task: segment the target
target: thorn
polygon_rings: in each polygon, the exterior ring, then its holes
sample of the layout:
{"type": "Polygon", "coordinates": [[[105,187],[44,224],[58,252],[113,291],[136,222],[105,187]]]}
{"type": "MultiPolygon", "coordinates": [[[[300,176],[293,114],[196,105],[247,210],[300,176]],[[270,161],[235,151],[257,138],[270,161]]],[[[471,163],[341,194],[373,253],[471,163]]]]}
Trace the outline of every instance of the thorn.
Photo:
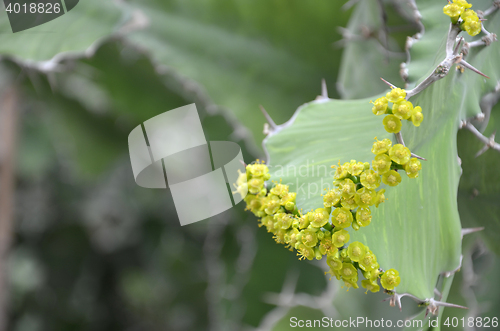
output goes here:
{"type": "Polygon", "coordinates": [[[458,50],[464,38],[462,37],[461,36],[453,52],[454,55],[457,55],[458,54],[458,50]]]}
{"type": "Polygon", "coordinates": [[[436,306],[451,307],[455,308],[468,309],[468,307],[463,306],[455,304],[448,303],[439,301],[434,301],[434,303],[436,306]]]}
{"type": "Polygon", "coordinates": [[[463,228],[461,231],[462,238],[464,237],[462,236],[469,234],[477,232],[484,230],[484,227],[478,227],[474,228],[463,228]]]}
{"type": "Polygon", "coordinates": [[[269,126],[270,126],[271,132],[277,129],[277,126],[270,116],[267,112],[262,105],[259,105],[260,109],[262,112],[267,121],[269,126]]]}
{"type": "Polygon", "coordinates": [[[489,143],[492,147],[495,143],[495,141],[496,131],[490,136],[490,141],[489,143]]]}
{"type": "Polygon", "coordinates": [[[482,76],[489,79],[490,77],[487,76],[464,60],[462,58],[459,63],[461,65],[465,67],[482,76]]]}
{"type": "Polygon", "coordinates": [[[440,291],[436,288],[434,288],[434,294],[438,296],[439,298],[440,301],[442,299],[442,295],[440,291]]]}
{"type": "Polygon", "coordinates": [[[495,138],[496,132],[495,132],[490,136],[489,141],[482,149],[477,152],[475,156],[476,158],[486,152],[490,147],[494,147],[495,145],[495,138]]]}
{"type": "Polygon", "coordinates": [[[342,11],[346,11],[348,10],[360,0],[350,0],[346,2],[341,8],[342,11]]]}
{"type": "Polygon", "coordinates": [[[321,95],[324,99],[328,99],[329,98],[328,95],[327,87],[325,79],[322,79],[321,85],[322,87],[321,91],[322,91],[321,95]]]}
{"type": "Polygon", "coordinates": [[[242,165],[243,165],[246,169],[247,165],[243,160],[239,160],[242,165]]]}
{"type": "Polygon", "coordinates": [[[394,85],[382,78],[380,78],[382,81],[392,88],[396,88],[396,86],[394,85]]]}
{"type": "Polygon", "coordinates": [[[489,148],[490,147],[486,144],[483,148],[476,153],[475,158],[476,158],[485,153],[489,148]]]}
{"type": "Polygon", "coordinates": [[[428,160],[424,158],[413,153],[411,153],[411,156],[421,160],[427,161],[428,160]]]}
{"type": "Polygon", "coordinates": [[[397,303],[397,305],[400,311],[402,311],[402,307],[401,298],[405,297],[406,296],[410,297],[410,298],[419,303],[422,303],[422,301],[416,297],[408,293],[398,294],[399,293],[394,293],[393,295],[383,300],[383,302],[389,300],[389,302],[390,306],[394,307],[397,303]]]}

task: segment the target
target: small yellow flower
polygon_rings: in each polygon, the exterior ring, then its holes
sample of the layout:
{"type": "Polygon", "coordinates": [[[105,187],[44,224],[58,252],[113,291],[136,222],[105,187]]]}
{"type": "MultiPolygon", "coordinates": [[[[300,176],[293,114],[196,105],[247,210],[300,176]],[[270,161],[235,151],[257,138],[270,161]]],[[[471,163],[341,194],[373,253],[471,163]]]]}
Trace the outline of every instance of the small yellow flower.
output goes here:
{"type": "Polygon", "coordinates": [[[253,178],[249,180],[247,184],[248,186],[248,191],[252,194],[257,194],[261,191],[264,186],[264,180],[261,178],[253,178]]]}
{"type": "Polygon", "coordinates": [[[366,293],[369,291],[371,291],[373,293],[375,293],[379,291],[380,290],[380,286],[377,284],[376,280],[372,280],[374,281],[367,279],[363,280],[362,280],[361,284],[363,285],[361,286],[367,290],[365,293],[366,293]]]}
{"type": "Polygon", "coordinates": [[[394,170],[389,171],[389,172],[382,175],[382,182],[387,185],[392,186],[397,186],[401,181],[401,177],[399,173],[394,170]]]}
{"type": "Polygon", "coordinates": [[[410,178],[414,178],[418,177],[420,169],[421,170],[422,169],[420,161],[416,158],[411,158],[411,160],[404,166],[406,173],[410,178]]]}
{"type": "Polygon", "coordinates": [[[333,225],[337,228],[342,228],[340,229],[346,228],[350,226],[353,220],[353,217],[349,209],[344,207],[340,207],[335,209],[332,214],[332,221],[333,225]]]}
{"type": "Polygon", "coordinates": [[[356,184],[350,179],[347,178],[339,182],[335,183],[341,191],[344,198],[348,198],[353,196],[356,192],[356,184]]]}
{"type": "Polygon", "coordinates": [[[378,209],[379,204],[384,202],[386,199],[384,193],[385,193],[385,189],[382,189],[377,192],[377,195],[374,202],[375,205],[378,209]]]}
{"type": "Polygon", "coordinates": [[[264,181],[269,179],[270,178],[269,169],[264,163],[259,163],[258,159],[257,162],[252,164],[247,165],[246,170],[249,176],[249,178],[260,178],[264,180],[264,181]]]}
{"type": "Polygon", "coordinates": [[[371,251],[368,251],[358,263],[360,268],[365,271],[370,271],[378,268],[378,265],[376,257],[371,251]]]}
{"type": "Polygon", "coordinates": [[[365,208],[361,207],[357,209],[356,214],[356,223],[360,226],[364,227],[368,226],[371,222],[372,216],[371,217],[371,212],[369,208],[365,208]]]}
{"type": "Polygon", "coordinates": [[[364,256],[367,252],[366,246],[365,246],[360,242],[354,242],[350,244],[349,243],[348,251],[348,255],[351,260],[355,262],[359,262],[364,256]]]}
{"type": "Polygon", "coordinates": [[[390,269],[386,271],[385,271],[381,278],[381,283],[383,287],[387,290],[392,290],[399,285],[400,281],[400,277],[398,271],[394,269],[390,269]]]}
{"type": "Polygon", "coordinates": [[[278,212],[279,208],[281,207],[280,203],[280,199],[276,195],[272,195],[270,194],[265,200],[264,204],[263,205],[264,211],[269,215],[273,215],[278,212]]]}
{"type": "Polygon", "coordinates": [[[447,15],[451,18],[453,19],[457,19],[463,12],[464,11],[464,7],[456,3],[452,3],[447,5],[443,7],[443,13],[447,15]]]}
{"type": "Polygon", "coordinates": [[[344,165],[340,165],[340,161],[338,164],[338,166],[334,165],[331,167],[336,169],[336,171],[334,175],[334,179],[342,179],[348,176],[349,174],[349,168],[350,164],[348,163],[344,163],[344,165]]]}
{"type": "Polygon", "coordinates": [[[471,8],[472,6],[472,4],[470,4],[465,0],[453,0],[453,3],[455,3],[460,6],[465,8],[466,9],[471,8]]]}
{"type": "Polygon", "coordinates": [[[368,207],[374,204],[374,199],[375,201],[376,194],[374,190],[367,189],[365,186],[357,191],[354,197],[356,204],[361,207],[368,207]]]}
{"type": "Polygon", "coordinates": [[[300,260],[306,259],[311,260],[315,257],[315,253],[313,248],[305,246],[304,244],[299,244],[298,247],[298,254],[296,254],[300,256],[300,260]]]}
{"type": "Polygon", "coordinates": [[[342,196],[340,191],[336,189],[337,190],[329,190],[323,197],[323,203],[325,208],[332,207],[333,207],[339,203],[342,196]]]}
{"type": "Polygon", "coordinates": [[[364,169],[364,163],[362,162],[356,162],[355,160],[351,160],[349,170],[350,174],[354,176],[359,176],[364,169]]]}
{"type": "Polygon", "coordinates": [[[376,141],[374,142],[371,150],[373,154],[379,155],[380,154],[386,153],[392,145],[392,144],[391,140],[386,138],[381,141],[379,141],[376,137],[375,139],[376,141]]]}
{"type": "MultiPolygon", "coordinates": [[[[331,235],[330,237],[326,237],[321,240],[319,247],[321,254],[330,256],[335,254],[338,250],[333,243],[332,240],[331,235]]],[[[327,261],[328,263],[328,258],[327,261]]]]}
{"type": "Polygon", "coordinates": [[[405,164],[410,160],[411,156],[411,151],[406,147],[401,144],[397,144],[393,146],[392,146],[389,151],[389,156],[391,160],[401,165],[405,164]]]}
{"type": "Polygon", "coordinates": [[[338,270],[342,269],[342,262],[339,257],[336,257],[335,254],[334,254],[327,256],[327,264],[331,269],[335,270],[339,271],[338,270]]]}
{"type": "Polygon", "coordinates": [[[315,210],[313,214],[313,218],[310,224],[314,227],[318,228],[322,227],[328,223],[330,216],[328,212],[324,209],[323,208],[319,208],[315,210]]]}
{"type": "Polygon", "coordinates": [[[391,91],[386,94],[386,97],[389,102],[396,103],[404,100],[406,96],[406,92],[404,89],[398,88],[392,88],[391,91]]]}
{"type": "Polygon", "coordinates": [[[350,210],[356,209],[358,205],[357,204],[355,199],[355,195],[348,198],[342,197],[341,202],[341,206],[346,208],[350,210]]]}
{"type": "Polygon", "coordinates": [[[393,114],[400,119],[406,119],[410,118],[414,108],[411,102],[404,100],[393,105],[393,114]]]}
{"type": "Polygon", "coordinates": [[[357,284],[357,274],[355,278],[356,279],[349,279],[343,278],[344,284],[347,288],[347,290],[348,292],[351,287],[356,289],[360,287],[357,284]]]}
{"type": "Polygon", "coordinates": [[[470,9],[471,10],[465,10],[460,16],[464,22],[465,21],[468,19],[479,20],[479,17],[478,17],[476,12],[475,11],[470,9]]]}
{"type": "Polygon", "coordinates": [[[342,268],[340,271],[341,275],[344,280],[348,280],[356,278],[357,280],[357,270],[352,263],[343,263],[342,268]]]}
{"type": "Polygon", "coordinates": [[[318,242],[317,230],[310,228],[308,228],[303,231],[302,232],[301,240],[304,245],[311,248],[315,246],[318,242]]]}
{"type": "Polygon", "coordinates": [[[332,241],[335,246],[340,248],[341,247],[343,246],[349,241],[350,237],[349,233],[345,230],[342,229],[342,230],[335,232],[332,236],[332,241]]]}
{"type": "Polygon", "coordinates": [[[424,118],[424,116],[422,112],[421,107],[417,106],[419,107],[415,107],[410,119],[415,127],[419,127],[422,122],[424,118]]]}
{"type": "Polygon", "coordinates": [[[371,170],[366,170],[361,174],[360,179],[361,184],[365,187],[372,190],[377,188],[380,184],[380,176],[375,171],[371,170]]]}
{"type": "Polygon", "coordinates": [[[374,105],[372,108],[372,112],[376,115],[380,115],[385,114],[388,107],[388,101],[386,97],[382,97],[377,99],[376,98],[375,102],[370,101],[370,103],[373,103],[374,105]]]}
{"type": "Polygon", "coordinates": [[[469,18],[465,20],[465,21],[461,26],[461,28],[467,32],[470,36],[475,36],[481,32],[481,21],[469,18]]]}
{"type": "Polygon", "coordinates": [[[383,122],[384,127],[387,132],[392,133],[397,133],[401,131],[402,125],[401,121],[397,116],[393,115],[388,115],[384,117],[383,122]]]}
{"type": "Polygon", "coordinates": [[[278,196],[281,198],[288,194],[289,188],[289,187],[290,186],[279,183],[277,183],[270,191],[270,193],[278,196]]]}
{"type": "Polygon", "coordinates": [[[383,174],[389,171],[392,164],[392,162],[390,158],[387,154],[379,154],[381,155],[376,155],[374,160],[372,162],[372,166],[375,171],[379,174],[383,174]]]}

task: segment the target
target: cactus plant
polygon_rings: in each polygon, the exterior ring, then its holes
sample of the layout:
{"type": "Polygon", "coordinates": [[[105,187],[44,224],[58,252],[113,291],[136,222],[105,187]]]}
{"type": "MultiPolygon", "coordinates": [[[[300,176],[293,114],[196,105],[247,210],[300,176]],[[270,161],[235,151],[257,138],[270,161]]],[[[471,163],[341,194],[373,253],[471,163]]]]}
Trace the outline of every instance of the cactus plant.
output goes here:
{"type": "MultiPolygon", "coordinates": [[[[375,136],[381,139],[389,139],[402,145],[406,142],[412,151],[423,157],[421,176],[411,182],[406,177],[396,188],[384,192],[388,202],[373,210],[372,226],[359,231],[354,226],[349,233],[351,241],[364,242],[376,255],[382,269],[396,268],[399,272],[389,270],[381,277],[381,283],[392,296],[391,303],[401,305],[401,298],[408,295],[426,308],[425,313],[437,314],[440,306],[460,306],[443,302],[447,296],[434,295],[448,289],[452,281],[446,280],[437,289],[439,277],[451,277],[461,267],[461,243],[463,235],[471,231],[461,227],[456,198],[461,171],[456,142],[458,129],[467,128],[486,145],[483,152],[488,148],[500,150],[498,143],[483,136],[472,123],[487,116],[493,105],[491,94],[497,96],[499,76],[495,56],[498,52],[497,36],[487,31],[498,31],[500,21],[494,14],[488,22],[481,22],[466,1],[455,1],[443,9],[441,3],[422,1],[417,4],[410,2],[414,17],[425,28],[407,42],[406,46],[410,56],[402,66],[402,72],[406,87],[413,87],[400,97],[409,99],[423,109],[425,119],[420,126],[421,118],[411,124],[401,123],[397,117],[407,119],[410,113],[406,114],[400,109],[397,88],[388,82],[393,90],[386,95],[395,105],[384,121],[385,130],[395,135],[380,132],[381,121],[369,112],[369,99],[339,101],[331,99],[324,93],[322,97],[300,107],[289,121],[280,126],[270,122],[271,130],[264,143],[268,158],[271,179],[288,185],[290,192],[296,192],[296,209],[304,209],[304,214],[293,212],[297,217],[308,219],[306,212],[323,206],[321,190],[332,188],[331,177],[339,179],[338,174],[332,175],[326,169],[340,160],[338,169],[346,167],[350,159],[370,160],[370,142],[375,136]],[[481,29],[482,24],[482,39],[474,40],[458,37],[462,30],[474,38],[481,29]]],[[[326,232],[333,226],[340,229],[346,227],[335,222],[335,213],[342,209],[353,210],[356,205],[341,208],[338,202],[330,223],[323,227],[326,232]]],[[[386,102],[378,95],[373,107],[375,115],[387,113],[386,102]]],[[[481,19],[495,12],[499,4],[493,3],[490,8],[480,8],[479,15],[481,19]]],[[[310,260],[315,255],[298,244],[294,246],[310,260]]],[[[270,223],[265,225],[281,240],[275,226],[270,223]]],[[[363,94],[365,82],[359,82],[359,94],[363,94]]],[[[259,217],[280,212],[276,210],[261,215],[253,209],[259,217]]]]}

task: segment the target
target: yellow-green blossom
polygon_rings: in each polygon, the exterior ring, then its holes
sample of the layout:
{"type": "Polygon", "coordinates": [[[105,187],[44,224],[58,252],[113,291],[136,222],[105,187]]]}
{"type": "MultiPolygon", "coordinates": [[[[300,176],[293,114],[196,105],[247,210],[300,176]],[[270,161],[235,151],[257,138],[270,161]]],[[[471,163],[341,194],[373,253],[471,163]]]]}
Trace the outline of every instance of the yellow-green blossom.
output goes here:
{"type": "Polygon", "coordinates": [[[366,289],[368,291],[364,292],[366,293],[369,291],[371,291],[373,293],[375,293],[379,291],[380,290],[380,286],[377,284],[376,280],[372,280],[374,281],[367,279],[363,280],[361,282],[362,287],[366,289]]]}
{"type": "Polygon", "coordinates": [[[390,148],[389,153],[388,153],[391,160],[401,165],[405,164],[409,161],[411,157],[411,153],[409,149],[401,144],[396,144],[390,148]]]}
{"type": "Polygon", "coordinates": [[[392,163],[391,159],[390,158],[387,154],[380,154],[375,156],[374,160],[372,162],[372,166],[375,171],[379,174],[383,174],[389,171],[391,167],[392,163]]]}
{"type": "Polygon", "coordinates": [[[386,138],[381,141],[377,140],[377,138],[375,138],[376,141],[374,142],[371,150],[372,152],[373,153],[377,155],[382,154],[388,152],[389,149],[392,145],[392,141],[386,138]]]}
{"type": "Polygon", "coordinates": [[[375,205],[378,209],[379,204],[384,202],[386,199],[385,194],[384,196],[385,190],[386,189],[382,189],[378,191],[374,202],[375,205]]]}
{"type": "Polygon", "coordinates": [[[310,225],[314,227],[318,228],[322,227],[328,223],[330,215],[329,214],[326,210],[322,208],[319,208],[314,211],[310,225]]]}
{"type": "Polygon", "coordinates": [[[388,115],[384,117],[383,122],[384,127],[387,132],[392,133],[397,133],[401,131],[402,125],[401,121],[397,116],[393,115],[388,115]]]}
{"type": "Polygon", "coordinates": [[[350,226],[353,220],[353,217],[349,209],[344,207],[340,207],[335,209],[332,214],[332,221],[333,225],[337,228],[342,228],[340,229],[346,228],[350,226]]]}
{"type": "Polygon", "coordinates": [[[404,168],[408,177],[413,178],[417,178],[422,167],[420,161],[416,158],[411,158],[411,160],[406,164],[405,164],[404,168]]]}
{"type": "Polygon", "coordinates": [[[404,100],[393,105],[393,114],[400,119],[406,119],[410,118],[411,115],[414,108],[411,102],[404,100]]]}
{"type": "Polygon", "coordinates": [[[372,112],[376,115],[380,115],[385,114],[388,107],[388,101],[386,97],[383,97],[376,99],[375,102],[369,101],[375,105],[372,108],[372,112]]]}
{"type": "Polygon", "coordinates": [[[369,225],[371,221],[372,217],[371,212],[369,208],[365,208],[361,207],[357,209],[356,214],[356,221],[358,225],[364,227],[369,225]]]}
{"type": "Polygon", "coordinates": [[[415,127],[419,127],[422,122],[424,118],[421,107],[420,106],[416,106],[413,111],[410,119],[415,127]]]}
{"type": "Polygon", "coordinates": [[[404,89],[396,88],[392,88],[391,91],[386,94],[386,97],[389,102],[396,103],[401,101],[405,99],[406,95],[406,91],[404,89]]]}
{"type": "Polygon", "coordinates": [[[382,175],[382,182],[387,185],[392,186],[397,186],[401,181],[401,175],[397,172],[394,170],[389,171],[389,172],[382,175]]]}
{"type": "Polygon", "coordinates": [[[360,242],[354,242],[349,244],[348,251],[348,255],[351,260],[355,262],[359,262],[365,255],[367,253],[367,249],[365,245],[364,245],[360,242]]]}
{"type": "Polygon", "coordinates": [[[339,247],[339,248],[343,246],[349,241],[350,237],[349,233],[345,230],[342,229],[342,230],[334,232],[332,235],[332,241],[334,245],[334,246],[339,247]]]}
{"type": "Polygon", "coordinates": [[[361,184],[365,187],[372,190],[377,188],[380,184],[380,177],[377,173],[372,170],[366,170],[361,174],[360,179],[361,184]]]}
{"type": "Polygon", "coordinates": [[[356,204],[361,207],[368,207],[374,204],[374,199],[375,201],[376,194],[374,190],[367,189],[365,186],[357,191],[354,197],[356,204]]]}
{"type": "Polygon", "coordinates": [[[339,203],[342,196],[341,192],[338,190],[329,190],[323,197],[323,203],[325,208],[332,207],[333,207],[339,203]]]}
{"type": "Polygon", "coordinates": [[[387,290],[392,290],[399,285],[400,281],[400,277],[398,271],[394,269],[390,269],[386,271],[385,271],[381,278],[381,283],[383,287],[387,290]]]}

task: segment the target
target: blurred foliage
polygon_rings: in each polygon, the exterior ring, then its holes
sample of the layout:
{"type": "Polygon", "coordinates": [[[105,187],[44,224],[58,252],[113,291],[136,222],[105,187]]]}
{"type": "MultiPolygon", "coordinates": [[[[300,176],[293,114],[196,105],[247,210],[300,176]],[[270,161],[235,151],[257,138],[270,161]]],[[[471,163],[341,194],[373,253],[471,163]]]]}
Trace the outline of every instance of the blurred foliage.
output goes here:
{"type": "MultiPolygon", "coordinates": [[[[147,119],[171,109],[195,102],[208,140],[231,140],[240,144],[247,162],[262,156],[260,144],[264,119],[257,109],[261,103],[278,123],[288,120],[295,108],[320,94],[320,79],[326,79],[330,97],[361,98],[384,91],[378,79],[382,75],[395,81],[406,36],[414,34],[416,28],[409,14],[402,12],[397,1],[362,1],[347,11],[340,9],[347,1],[266,0],[116,1],[84,0],[65,16],[29,30],[12,34],[4,12],[0,11],[0,76],[4,83],[16,86],[22,95],[19,107],[21,116],[17,173],[15,240],[8,262],[10,278],[10,329],[15,331],[64,330],[202,330],[287,329],[289,316],[308,318],[327,316],[339,319],[353,317],[401,319],[416,313],[417,308],[404,298],[404,313],[379,303],[385,295],[366,295],[360,290],[347,293],[323,275],[324,264],[302,262],[274,242],[240,206],[206,221],[180,228],[169,191],[143,189],[135,185],[128,157],[127,136],[131,129],[147,119]],[[351,63],[362,55],[370,54],[371,60],[356,67],[351,63]],[[342,34],[337,27],[347,27],[351,34],[342,34]],[[387,46],[390,52],[381,53],[378,45],[387,46]],[[368,85],[358,84],[359,74],[368,85]]],[[[494,183],[486,182],[476,189],[495,200],[494,183]]],[[[495,269],[477,269],[489,285],[495,283],[495,269]]],[[[491,247],[495,249],[495,233],[486,233],[491,247]]],[[[483,290],[478,296],[493,301],[492,294],[483,290]]],[[[450,296],[451,301],[461,283],[455,281],[450,296]]],[[[474,144],[465,153],[481,147],[474,144]]],[[[491,150],[482,157],[493,157],[491,150]]],[[[447,308],[445,315],[456,312],[447,308]]],[[[469,163],[474,170],[480,165],[469,163]]],[[[466,173],[466,158],[462,156],[466,173]]],[[[493,162],[488,169],[496,169],[493,162]]]]}

